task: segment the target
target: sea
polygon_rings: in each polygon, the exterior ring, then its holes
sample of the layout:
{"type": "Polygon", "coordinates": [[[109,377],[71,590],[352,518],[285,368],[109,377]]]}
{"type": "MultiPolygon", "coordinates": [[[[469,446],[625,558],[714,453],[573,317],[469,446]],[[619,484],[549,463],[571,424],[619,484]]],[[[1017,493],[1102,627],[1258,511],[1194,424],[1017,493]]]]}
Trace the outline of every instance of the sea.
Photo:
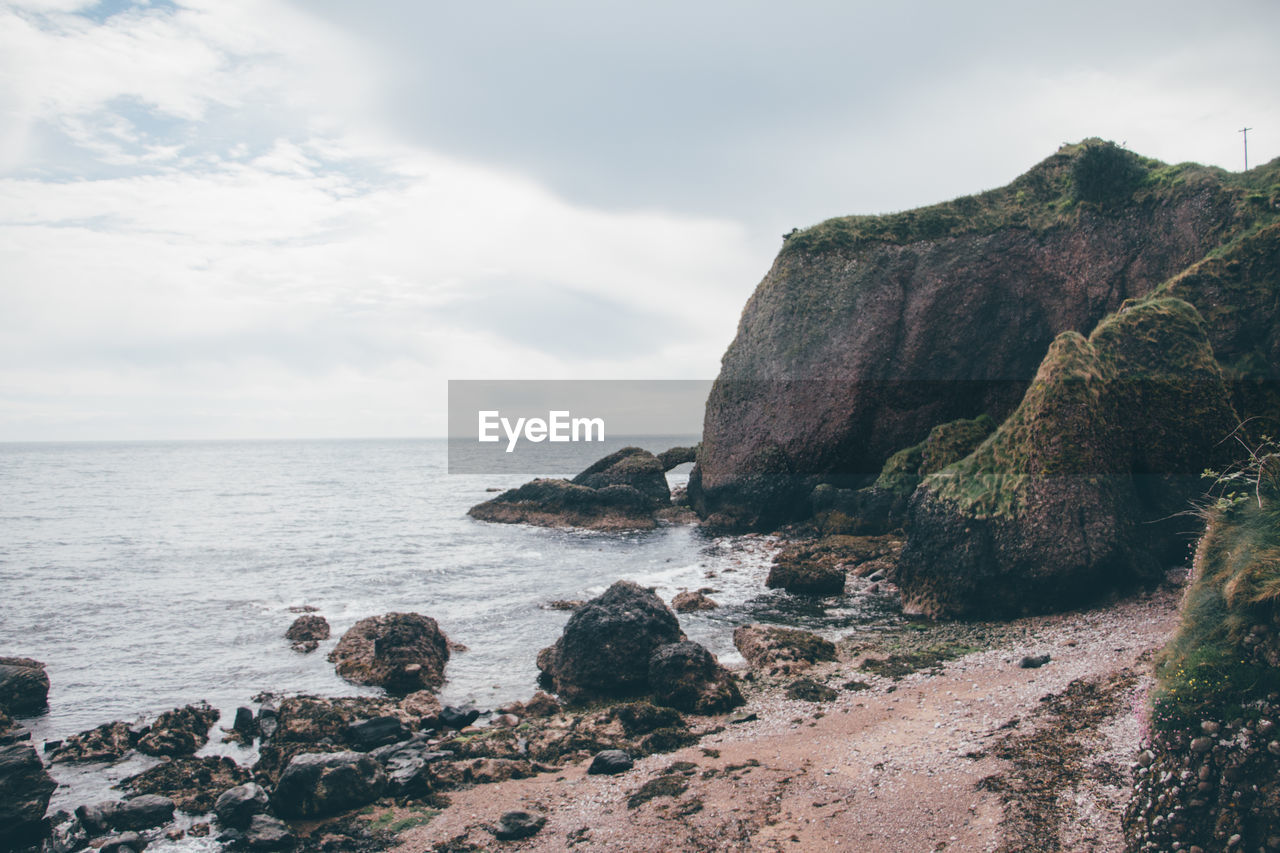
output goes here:
{"type": "MultiPolygon", "coordinates": [[[[446,704],[487,710],[537,691],[536,654],[557,638],[571,613],[549,606],[555,600],[588,600],[622,578],[653,588],[666,602],[680,590],[709,588],[720,609],[679,616],[684,631],[728,663],[740,662],[730,636],[735,625],[754,621],[844,630],[885,616],[865,598],[814,603],[763,587],[776,541],[767,535],[713,535],[691,524],[664,524],[652,531],[610,533],[485,523],[466,516],[467,508],[530,479],[529,473],[450,474],[446,439],[0,443],[0,655],[43,660],[51,681],[48,713],[22,721],[36,746],[115,720],[145,721],[168,709],[203,700],[219,709],[225,726],[261,692],[348,695],[379,692],[339,679],[326,655],[344,631],[360,618],[396,611],[420,612],[437,620],[449,638],[467,647],[450,658],[440,698],[446,704]],[[293,651],[283,635],[302,608],[313,608],[331,624],[332,637],[310,655],[293,651]]],[[[122,796],[110,786],[155,761],[136,756],[118,765],[50,768],[60,785],[50,810],[122,796]]],[[[628,444],[656,451],[697,442],[696,436],[616,437],[598,447],[600,456],[628,444]]],[[[216,731],[204,753],[223,753],[252,764],[246,748],[220,742],[216,731]]],[[[688,483],[687,464],[667,474],[673,488],[688,483]]],[[[572,476],[576,470],[546,470],[546,476],[572,476]]]]}

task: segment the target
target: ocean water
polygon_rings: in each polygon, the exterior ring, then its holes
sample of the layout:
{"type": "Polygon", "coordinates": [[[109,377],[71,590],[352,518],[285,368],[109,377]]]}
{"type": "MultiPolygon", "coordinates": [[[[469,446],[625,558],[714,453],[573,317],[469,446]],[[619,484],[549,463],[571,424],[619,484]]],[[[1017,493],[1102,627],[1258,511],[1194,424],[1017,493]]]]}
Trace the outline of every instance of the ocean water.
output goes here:
{"type": "MultiPolygon", "coordinates": [[[[536,691],[536,653],[557,638],[570,614],[545,607],[553,599],[587,599],[621,578],[655,587],[665,601],[683,588],[713,587],[722,609],[679,617],[687,634],[730,662],[736,657],[730,637],[733,626],[750,620],[854,624],[865,616],[858,605],[821,610],[763,588],[773,541],[764,536],[713,536],[692,525],[665,525],[654,531],[612,534],[481,523],[466,516],[468,507],[528,479],[528,475],[448,475],[445,440],[417,440],[0,444],[0,655],[33,657],[46,663],[52,684],[48,714],[24,721],[37,745],[117,719],[140,720],[200,699],[212,703],[228,726],[236,708],[263,691],[346,695],[372,691],[338,679],[325,655],[345,630],[360,618],[392,611],[416,611],[436,618],[450,638],[469,647],[449,660],[442,702],[488,709],[536,691]],[[332,638],[307,656],[291,650],[283,635],[303,605],[317,608],[332,626],[332,638]]],[[[55,766],[54,774],[65,786],[54,798],[60,808],[105,796],[105,785],[139,766],[127,763],[106,773],[55,766]]],[[[630,440],[655,451],[697,439],[630,440]]],[[[688,481],[685,465],[668,475],[674,486],[688,481]]],[[[249,757],[214,742],[208,750],[249,757]]],[[[614,438],[599,456],[629,442],[614,438]]]]}

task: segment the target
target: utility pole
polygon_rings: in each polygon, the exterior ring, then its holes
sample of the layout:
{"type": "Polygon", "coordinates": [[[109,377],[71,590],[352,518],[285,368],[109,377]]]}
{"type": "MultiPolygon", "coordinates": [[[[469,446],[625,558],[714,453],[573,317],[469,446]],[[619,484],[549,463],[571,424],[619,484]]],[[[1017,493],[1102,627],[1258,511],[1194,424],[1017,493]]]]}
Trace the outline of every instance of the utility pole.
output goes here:
{"type": "Polygon", "coordinates": [[[1244,127],[1239,131],[1243,134],[1244,154],[1244,170],[1248,172],[1247,140],[1247,132],[1253,128],[1244,127]]]}

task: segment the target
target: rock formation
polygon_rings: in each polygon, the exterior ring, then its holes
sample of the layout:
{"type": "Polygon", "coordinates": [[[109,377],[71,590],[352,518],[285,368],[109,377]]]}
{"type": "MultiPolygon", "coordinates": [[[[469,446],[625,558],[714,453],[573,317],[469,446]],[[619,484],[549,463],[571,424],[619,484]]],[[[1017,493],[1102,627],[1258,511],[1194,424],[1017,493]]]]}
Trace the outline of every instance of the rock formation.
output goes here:
{"type": "Polygon", "coordinates": [[[1069,607],[1117,587],[1162,575],[1164,563],[1181,545],[1168,518],[1181,511],[1202,488],[1199,475],[1238,423],[1198,312],[1182,300],[1159,298],[1131,304],[1098,326],[1088,340],[1071,331],[1056,339],[1020,406],[989,440],[966,458],[926,478],[912,500],[907,543],[892,577],[910,610],[936,616],[1014,615],[1069,607]]]}
{"type": "Polygon", "coordinates": [[[1226,242],[1275,215],[1277,162],[1238,176],[1190,164],[1170,167],[1094,139],[1064,148],[1004,188],[893,216],[840,218],[791,235],[744,310],[740,325],[708,400],[698,461],[688,489],[693,508],[715,525],[766,528],[807,513],[806,497],[816,481],[856,488],[867,484],[893,453],[922,441],[935,425],[985,413],[1001,421],[1018,405],[1053,339],[1065,331],[1086,335],[1127,299],[1143,297],[1226,242]]]}
{"type": "Polygon", "coordinates": [[[0,657],[0,710],[11,716],[28,716],[40,713],[46,709],[50,683],[43,663],[29,658],[0,657]]]}
{"type": "Polygon", "coordinates": [[[569,526],[608,530],[647,529],[656,526],[655,512],[670,505],[671,496],[664,473],[664,464],[652,454],[640,448],[628,447],[600,459],[571,480],[537,479],[471,508],[467,514],[480,520],[507,523],[524,523],[551,527],[569,526]]]}

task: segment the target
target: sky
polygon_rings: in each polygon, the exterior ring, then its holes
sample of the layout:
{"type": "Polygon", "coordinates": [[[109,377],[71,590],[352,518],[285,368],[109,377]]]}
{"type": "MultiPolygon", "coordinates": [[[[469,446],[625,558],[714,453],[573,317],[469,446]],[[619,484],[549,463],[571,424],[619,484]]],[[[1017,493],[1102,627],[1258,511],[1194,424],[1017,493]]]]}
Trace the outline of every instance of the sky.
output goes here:
{"type": "Polygon", "coordinates": [[[427,436],[445,433],[448,379],[712,379],[743,306],[780,247],[782,233],[840,215],[896,211],[1002,186],[1066,143],[1097,135],[1167,162],[1197,161],[1237,171],[1244,166],[1240,128],[1248,126],[1251,164],[1280,157],[1280,4],[1269,1],[1075,3],[819,0],[613,3],[596,0],[466,3],[323,0],[0,0],[0,441],[427,436]]]}

